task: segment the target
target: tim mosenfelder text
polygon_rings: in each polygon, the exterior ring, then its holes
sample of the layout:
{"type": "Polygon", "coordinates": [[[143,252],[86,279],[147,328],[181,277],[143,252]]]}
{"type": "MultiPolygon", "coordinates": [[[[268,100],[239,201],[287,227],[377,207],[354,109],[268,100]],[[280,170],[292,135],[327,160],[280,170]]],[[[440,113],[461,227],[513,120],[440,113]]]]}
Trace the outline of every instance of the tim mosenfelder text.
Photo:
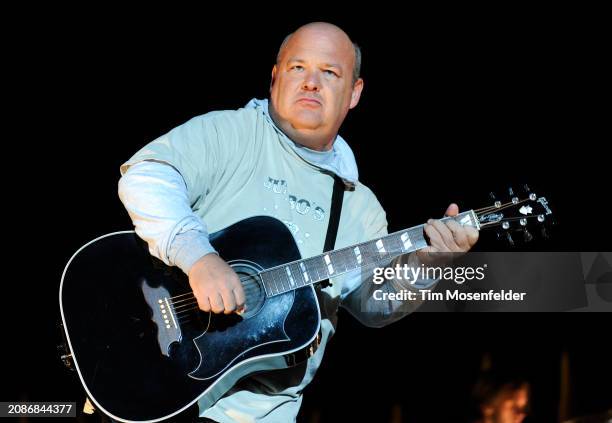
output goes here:
{"type": "MultiPolygon", "coordinates": [[[[388,280],[394,279],[408,281],[412,286],[418,281],[430,282],[427,285],[439,280],[451,280],[460,285],[467,281],[477,280],[482,281],[485,277],[486,264],[479,267],[427,267],[423,265],[417,267],[398,264],[394,267],[378,267],[374,269],[373,283],[379,285],[388,280]]],[[[438,292],[433,292],[429,289],[419,289],[415,291],[409,290],[402,290],[398,292],[385,292],[381,290],[375,290],[372,297],[376,300],[408,301],[421,300],[451,300],[474,301],[520,301],[524,300],[526,293],[507,290],[480,292],[461,292],[457,290],[446,290],[445,294],[438,292]]]]}

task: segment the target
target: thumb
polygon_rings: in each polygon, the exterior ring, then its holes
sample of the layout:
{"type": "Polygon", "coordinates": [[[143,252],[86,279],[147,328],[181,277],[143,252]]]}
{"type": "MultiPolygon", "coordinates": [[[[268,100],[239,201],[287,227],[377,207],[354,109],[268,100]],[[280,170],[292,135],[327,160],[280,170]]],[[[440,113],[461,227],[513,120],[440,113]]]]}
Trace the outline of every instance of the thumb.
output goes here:
{"type": "Polygon", "coordinates": [[[455,216],[459,214],[459,208],[457,204],[453,203],[451,203],[447,209],[445,213],[445,217],[451,217],[455,216]]]}

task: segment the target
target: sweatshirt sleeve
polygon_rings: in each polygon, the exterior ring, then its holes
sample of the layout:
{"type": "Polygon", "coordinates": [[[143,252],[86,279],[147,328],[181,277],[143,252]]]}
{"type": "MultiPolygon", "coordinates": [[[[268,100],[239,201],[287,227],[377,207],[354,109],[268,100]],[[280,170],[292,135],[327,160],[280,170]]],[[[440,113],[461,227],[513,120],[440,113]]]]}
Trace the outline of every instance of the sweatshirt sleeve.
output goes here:
{"type": "Polygon", "coordinates": [[[241,165],[244,155],[248,153],[248,135],[254,121],[254,112],[241,109],[237,111],[217,111],[193,118],[143,147],[120,167],[119,196],[134,224],[136,233],[147,242],[151,254],[168,265],[177,266],[187,274],[193,263],[203,256],[215,252],[209,242],[206,224],[196,212],[201,209],[212,192],[223,187],[241,165]]]}
{"type": "Polygon", "coordinates": [[[119,196],[131,218],[138,236],[147,242],[151,254],[171,266],[177,266],[187,274],[194,263],[200,258],[215,251],[209,242],[206,224],[191,210],[186,184],[180,173],[168,164],[151,161],[144,161],[131,165],[119,181],[119,196]]]}

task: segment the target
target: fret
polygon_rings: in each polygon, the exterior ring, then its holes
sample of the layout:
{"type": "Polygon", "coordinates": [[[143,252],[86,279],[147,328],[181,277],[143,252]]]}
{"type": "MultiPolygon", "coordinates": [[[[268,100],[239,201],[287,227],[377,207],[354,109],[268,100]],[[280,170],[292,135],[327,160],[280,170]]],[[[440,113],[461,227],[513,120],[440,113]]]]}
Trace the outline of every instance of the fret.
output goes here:
{"type": "Polygon", "coordinates": [[[265,293],[268,297],[272,295],[272,291],[268,281],[268,273],[264,271],[264,272],[261,273],[260,276],[265,293]]]}
{"type": "Polygon", "coordinates": [[[383,245],[381,240],[376,240],[371,242],[373,259],[376,262],[381,260],[385,255],[386,250],[384,248],[384,243],[383,245]],[[381,246],[382,243],[382,248],[381,246]]]}
{"type": "Polygon", "coordinates": [[[386,242],[389,247],[389,249],[394,257],[401,255],[404,251],[402,247],[402,244],[398,235],[394,234],[394,235],[389,236],[386,238],[386,242]]]}
{"type": "Polygon", "coordinates": [[[331,259],[331,264],[334,270],[333,274],[331,275],[335,276],[339,273],[342,273],[343,269],[342,262],[342,257],[339,250],[329,254],[329,258],[331,259]]]}
{"type": "Polygon", "coordinates": [[[326,271],[329,276],[333,275],[334,274],[334,270],[333,265],[331,261],[331,258],[329,254],[325,254],[323,257],[324,262],[326,267],[326,271]]]}
{"type": "Polygon", "coordinates": [[[384,251],[385,252],[381,253],[381,258],[383,261],[387,261],[391,259],[395,256],[394,251],[389,243],[389,241],[387,237],[384,238],[380,240],[383,244],[384,251]]]}
{"type": "Polygon", "coordinates": [[[265,276],[266,275],[265,279],[267,279],[270,293],[270,295],[275,295],[279,293],[279,291],[273,276],[273,270],[269,271],[264,272],[265,276]]]}
{"type": "Polygon", "coordinates": [[[292,290],[291,284],[288,276],[286,272],[286,268],[284,267],[279,269],[277,274],[281,282],[283,288],[282,293],[292,290]]]}
{"type": "Polygon", "coordinates": [[[287,276],[287,280],[289,285],[289,289],[296,288],[296,283],[292,273],[291,270],[290,266],[285,266],[284,268],[286,272],[287,276]]]}
{"type": "Polygon", "coordinates": [[[353,257],[355,258],[355,262],[356,262],[358,266],[362,264],[363,260],[359,246],[355,246],[353,249],[353,257]]]}
{"type": "Polygon", "coordinates": [[[370,265],[375,263],[377,258],[378,254],[372,242],[368,242],[360,245],[361,254],[362,252],[363,261],[362,265],[370,265]]]}
{"type": "Polygon", "coordinates": [[[352,248],[349,247],[342,250],[346,271],[350,271],[355,269],[355,268],[359,267],[355,256],[352,248]]]}
{"type": "Polygon", "coordinates": [[[353,248],[348,247],[343,250],[344,257],[345,259],[345,263],[347,271],[349,271],[353,270],[357,267],[358,267],[357,261],[353,251],[353,248]]]}
{"type": "MultiPolygon", "coordinates": [[[[376,265],[403,254],[412,252],[427,247],[427,242],[423,233],[423,224],[415,227],[393,233],[380,238],[340,249],[264,271],[260,273],[262,282],[267,296],[273,296],[324,280],[357,269],[376,265]]],[[[474,226],[478,224],[472,212],[466,212],[454,218],[454,219],[465,225],[474,226]]]]}
{"type": "Polygon", "coordinates": [[[328,277],[323,260],[321,256],[315,256],[309,260],[312,266],[314,272],[316,276],[311,283],[314,283],[326,279],[328,277]]]}
{"type": "Polygon", "coordinates": [[[353,268],[357,268],[361,267],[364,262],[364,258],[363,258],[360,246],[357,246],[350,248],[351,261],[353,268]]]}
{"type": "Polygon", "coordinates": [[[314,262],[312,258],[311,258],[304,260],[304,266],[306,271],[309,278],[309,283],[313,283],[317,280],[318,276],[318,273],[314,262]]]}
{"type": "Polygon", "coordinates": [[[336,274],[340,274],[346,272],[346,264],[343,250],[339,250],[334,253],[331,255],[333,261],[335,272],[336,274]]]}
{"type": "Polygon", "coordinates": [[[284,284],[283,283],[283,269],[281,268],[277,268],[272,271],[272,272],[275,283],[278,290],[278,294],[280,294],[286,292],[286,289],[284,284]]]}
{"type": "Polygon", "coordinates": [[[384,243],[382,239],[378,239],[375,244],[378,251],[378,253],[382,255],[386,253],[386,251],[384,243]]]}
{"type": "Polygon", "coordinates": [[[423,232],[423,226],[421,225],[414,228],[412,228],[408,231],[410,238],[415,250],[418,250],[427,247],[427,243],[424,237],[423,232]]]}
{"type": "Polygon", "coordinates": [[[300,267],[297,263],[293,263],[295,264],[290,265],[290,269],[295,280],[297,287],[302,287],[306,285],[306,283],[302,273],[300,267]]]}
{"type": "Polygon", "coordinates": [[[300,265],[300,271],[302,275],[302,278],[304,282],[304,284],[308,284],[310,281],[310,277],[307,270],[304,262],[300,262],[299,267],[300,265]]]}
{"type": "Polygon", "coordinates": [[[413,244],[410,238],[408,231],[404,231],[406,232],[401,233],[399,237],[401,245],[401,248],[403,252],[408,252],[413,251],[413,244]]]}
{"type": "Polygon", "coordinates": [[[311,280],[310,283],[313,283],[319,280],[319,275],[315,260],[311,258],[305,261],[307,271],[311,280]]]}

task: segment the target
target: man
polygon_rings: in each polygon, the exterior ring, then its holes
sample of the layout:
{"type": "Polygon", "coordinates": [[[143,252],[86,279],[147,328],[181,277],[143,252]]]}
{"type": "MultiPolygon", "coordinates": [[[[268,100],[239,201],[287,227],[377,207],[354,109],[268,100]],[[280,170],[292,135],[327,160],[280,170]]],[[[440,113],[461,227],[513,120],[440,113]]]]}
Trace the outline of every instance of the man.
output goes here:
{"type": "Polygon", "coordinates": [[[530,385],[527,380],[508,371],[493,371],[489,370],[480,377],[473,390],[473,396],[478,408],[480,415],[480,419],[476,423],[520,423],[526,418],[528,409],[530,385]]]}
{"type": "MultiPolygon", "coordinates": [[[[244,311],[245,295],[237,275],[215,252],[208,241],[208,234],[251,216],[268,215],[283,221],[292,232],[303,258],[322,253],[328,223],[333,180],[328,174],[335,173],[354,189],[345,192],[335,249],[384,236],[387,232],[385,213],[373,193],[358,181],[357,167],[350,147],[337,133],[349,110],[358,104],[364,83],[359,77],[360,51],[340,28],[326,23],[312,23],[302,27],[286,38],[281,47],[273,70],[269,101],[252,100],[243,110],[210,113],[194,119],[149,144],[123,165],[119,194],[133,221],[138,235],[148,242],[151,253],[168,264],[180,267],[189,277],[189,282],[201,310],[227,314],[244,311]]],[[[322,318],[322,339],[318,350],[303,364],[292,369],[253,376],[240,383],[202,415],[215,421],[266,422],[293,421],[298,413],[303,388],[311,381],[321,361],[325,345],[335,329],[337,308],[341,304],[368,326],[380,326],[390,323],[416,306],[409,302],[375,302],[369,293],[373,286],[356,274],[334,279],[332,285],[323,289],[319,296],[322,318]]],[[[455,223],[430,220],[424,228],[431,245],[415,254],[397,259],[394,263],[430,264],[436,252],[466,252],[478,239],[478,231],[455,223]]],[[[382,288],[388,291],[415,288],[404,281],[389,280],[382,288]]],[[[450,205],[446,215],[458,215],[457,205],[450,205]]],[[[419,281],[421,287],[431,281],[419,281]]]]}

